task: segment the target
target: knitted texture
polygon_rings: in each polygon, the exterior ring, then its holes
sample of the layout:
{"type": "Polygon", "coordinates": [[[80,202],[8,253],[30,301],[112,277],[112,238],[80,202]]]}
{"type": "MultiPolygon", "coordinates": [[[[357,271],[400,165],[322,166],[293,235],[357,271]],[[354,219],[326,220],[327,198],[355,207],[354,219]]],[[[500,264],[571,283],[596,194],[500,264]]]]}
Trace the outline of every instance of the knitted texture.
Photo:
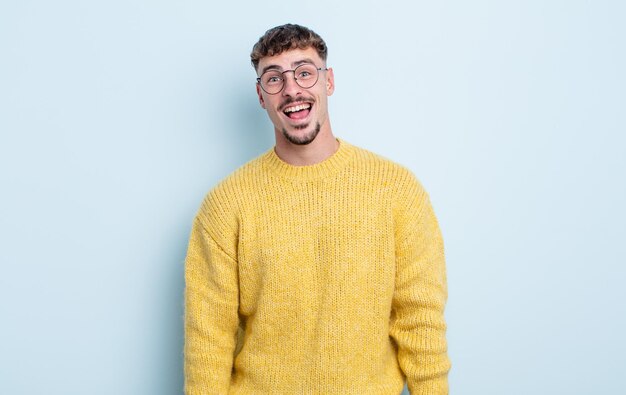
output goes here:
{"type": "Polygon", "coordinates": [[[411,394],[444,394],[448,392],[447,374],[450,367],[445,336],[444,307],[447,295],[443,245],[440,230],[427,194],[409,170],[382,157],[338,139],[340,148],[324,162],[308,166],[292,166],[282,161],[272,149],[241,167],[209,192],[203,202],[193,223],[186,262],[185,279],[185,393],[189,395],[229,394],[400,394],[406,379],[411,394]]]}

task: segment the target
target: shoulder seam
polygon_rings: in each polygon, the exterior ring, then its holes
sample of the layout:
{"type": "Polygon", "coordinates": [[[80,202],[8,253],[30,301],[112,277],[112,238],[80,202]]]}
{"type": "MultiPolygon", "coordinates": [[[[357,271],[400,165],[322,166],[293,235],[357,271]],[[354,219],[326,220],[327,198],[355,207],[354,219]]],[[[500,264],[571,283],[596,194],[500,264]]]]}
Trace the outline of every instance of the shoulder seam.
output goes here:
{"type": "Polygon", "coordinates": [[[231,260],[235,263],[239,262],[238,261],[220,245],[210,233],[203,222],[199,217],[196,217],[195,221],[196,220],[203,231],[206,235],[215,245],[219,250],[231,260]]]}

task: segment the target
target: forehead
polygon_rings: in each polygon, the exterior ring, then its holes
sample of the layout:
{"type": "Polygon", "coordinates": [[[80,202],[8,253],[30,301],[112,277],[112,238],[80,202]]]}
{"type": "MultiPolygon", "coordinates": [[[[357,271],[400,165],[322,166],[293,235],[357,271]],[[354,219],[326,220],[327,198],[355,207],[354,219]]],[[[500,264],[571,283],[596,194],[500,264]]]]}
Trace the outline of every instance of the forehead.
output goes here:
{"type": "Polygon", "coordinates": [[[259,60],[258,70],[259,74],[268,69],[274,69],[287,70],[295,68],[299,64],[307,62],[313,63],[319,67],[323,63],[317,52],[314,48],[310,47],[305,49],[300,49],[298,48],[285,51],[277,55],[265,57],[259,60]]]}

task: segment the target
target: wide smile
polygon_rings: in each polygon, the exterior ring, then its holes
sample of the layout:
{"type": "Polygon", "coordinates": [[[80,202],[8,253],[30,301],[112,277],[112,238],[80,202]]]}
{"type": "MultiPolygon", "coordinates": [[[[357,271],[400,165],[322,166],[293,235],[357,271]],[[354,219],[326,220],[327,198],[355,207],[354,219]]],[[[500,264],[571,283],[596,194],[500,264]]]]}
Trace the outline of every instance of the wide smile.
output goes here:
{"type": "Polygon", "coordinates": [[[283,108],[282,112],[290,121],[298,123],[306,121],[311,113],[313,107],[313,103],[307,102],[299,102],[297,103],[293,103],[283,108]]]}

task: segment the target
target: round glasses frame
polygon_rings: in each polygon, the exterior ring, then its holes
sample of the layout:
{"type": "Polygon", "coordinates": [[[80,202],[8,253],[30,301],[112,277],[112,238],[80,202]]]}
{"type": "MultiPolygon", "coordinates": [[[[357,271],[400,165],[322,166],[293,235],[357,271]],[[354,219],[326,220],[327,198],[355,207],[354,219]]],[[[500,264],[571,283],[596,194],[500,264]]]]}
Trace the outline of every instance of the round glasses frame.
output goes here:
{"type": "Polygon", "coordinates": [[[305,63],[298,66],[294,69],[282,71],[282,72],[275,70],[269,70],[265,72],[259,77],[256,78],[257,83],[261,86],[262,90],[268,94],[273,95],[280,93],[284,89],[285,85],[285,79],[284,74],[290,72],[294,72],[294,80],[298,86],[304,89],[308,89],[314,86],[318,82],[319,78],[319,71],[328,71],[328,68],[315,67],[315,65],[309,63],[305,63]],[[262,82],[263,76],[268,73],[277,73],[281,75],[281,83],[279,89],[277,90],[272,89],[268,90],[262,82]],[[316,75],[314,80],[307,80],[303,83],[299,81],[297,77],[296,77],[298,69],[305,67],[312,67],[316,70],[316,75]]]}

